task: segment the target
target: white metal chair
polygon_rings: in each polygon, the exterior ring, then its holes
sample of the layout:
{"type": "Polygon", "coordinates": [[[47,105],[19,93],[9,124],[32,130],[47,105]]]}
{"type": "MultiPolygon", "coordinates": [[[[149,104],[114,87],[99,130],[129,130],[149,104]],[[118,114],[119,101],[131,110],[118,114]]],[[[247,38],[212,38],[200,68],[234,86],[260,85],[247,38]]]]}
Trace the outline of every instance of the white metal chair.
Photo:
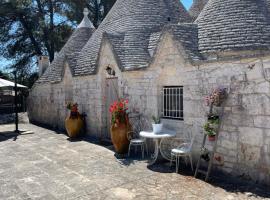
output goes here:
{"type": "Polygon", "coordinates": [[[148,150],[146,141],[144,140],[146,139],[138,138],[134,137],[136,138],[132,138],[137,135],[136,133],[132,131],[133,132],[130,132],[128,133],[130,141],[128,152],[128,156],[130,156],[131,147],[133,147],[131,146],[135,147],[135,152],[137,151],[137,147],[140,147],[142,155],[142,159],[144,159],[144,149],[145,151],[144,146],[146,149],[146,151],[148,155],[148,150]]]}
{"type": "Polygon", "coordinates": [[[128,156],[130,156],[130,152],[132,147],[136,148],[135,149],[135,154],[137,151],[137,149],[139,146],[142,154],[142,158],[144,158],[144,156],[145,148],[148,156],[148,149],[146,141],[146,139],[139,136],[139,132],[146,129],[146,119],[141,115],[143,114],[135,113],[129,115],[130,123],[132,127],[132,132],[131,130],[128,134],[128,138],[130,141],[128,152],[128,156]]]}
{"type": "Polygon", "coordinates": [[[178,173],[179,165],[181,156],[185,158],[186,165],[187,163],[187,157],[189,157],[190,162],[192,171],[195,169],[193,169],[192,152],[192,147],[195,139],[195,135],[194,135],[191,140],[190,142],[185,142],[181,144],[177,147],[172,149],[171,152],[171,156],[170,165],[172,165],[172,162],[175,158],[176,166],[176,173],[178,173]]]}

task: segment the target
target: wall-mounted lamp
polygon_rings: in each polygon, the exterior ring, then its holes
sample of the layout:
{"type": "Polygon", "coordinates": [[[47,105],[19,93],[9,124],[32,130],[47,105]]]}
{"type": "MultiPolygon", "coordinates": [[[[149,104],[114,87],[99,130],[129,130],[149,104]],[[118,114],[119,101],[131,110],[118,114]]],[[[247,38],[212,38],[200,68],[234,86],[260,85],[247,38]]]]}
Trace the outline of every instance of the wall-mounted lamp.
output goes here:
{"type": "Polygon", "coordinates": [[[115,71],[108,65],[106,69],[106,70],[109,76],[110,75],[115,76],[115,71]]]}

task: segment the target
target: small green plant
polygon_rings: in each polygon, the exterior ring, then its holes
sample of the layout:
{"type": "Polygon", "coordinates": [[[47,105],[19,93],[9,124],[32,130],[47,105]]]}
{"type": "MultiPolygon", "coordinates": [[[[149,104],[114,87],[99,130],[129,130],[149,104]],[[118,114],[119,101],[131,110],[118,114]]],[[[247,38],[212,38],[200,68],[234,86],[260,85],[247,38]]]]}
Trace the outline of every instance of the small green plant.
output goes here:
{"type": "Polygon", "coordinates": [[[219,123],[219,116],[212,115],[208,117],[208,122],[204,125],[204,129],[205,133],[209,136],[213,136],[216,135],[217,130],[219,123]]]}
{"type": "Polygon", "coordinates": [[[158,115],[158,117],[152,116],[152,121],[153,119],[154,124],[160,124],[161,123],[161,119],[158,115]]]}
{"type": "Polygon", "coordinates": [[[216,134],[216,133],[213,127],[212,127],[210,122],[207,122],[204,126],[204,130],[207,135],[210,136],[215,136],[216,134]]]}

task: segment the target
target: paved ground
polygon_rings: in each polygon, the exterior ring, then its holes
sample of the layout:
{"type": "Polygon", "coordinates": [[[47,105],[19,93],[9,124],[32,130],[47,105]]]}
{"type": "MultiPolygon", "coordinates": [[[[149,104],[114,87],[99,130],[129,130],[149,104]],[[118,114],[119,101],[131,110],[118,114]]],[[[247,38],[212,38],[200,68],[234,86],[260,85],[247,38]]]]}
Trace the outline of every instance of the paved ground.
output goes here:
{"type": "Polygon", "coordinates": [[[227,181],[216,179],[210,184],[194,178],[186,173],[178,174],[174,173],[174,170],[169,168],[168,164],[163,163],[151,169],[147,168],[147,161],[117,160],[114,155],[114,152],[104,147],[92,143],[88,141],[69,141],[65,135],[56,133],[52,131],[32,125],[24,125],[19,126],[23,129],[31,130],[35,133],[16,136],[5,131],[13,130],[13,125],[0,125],[0,198],[5,200],[12,199],[16,200],[25,199],[42,199],[46,200],[61,199],[122,199],[126,200],[133,199],[168,199],[172,200],[199,199],[227,200],[240,199],[270,199],[270,194],[267,194],[266,190],[253,185],[247,185],[239,183],[227,181]]]}

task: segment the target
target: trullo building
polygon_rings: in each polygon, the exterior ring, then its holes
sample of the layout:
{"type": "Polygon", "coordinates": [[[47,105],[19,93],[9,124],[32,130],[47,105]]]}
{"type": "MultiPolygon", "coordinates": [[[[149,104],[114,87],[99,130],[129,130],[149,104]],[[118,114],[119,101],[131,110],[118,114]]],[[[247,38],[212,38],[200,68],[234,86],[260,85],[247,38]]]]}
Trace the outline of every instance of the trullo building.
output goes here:
{"type": "Polygon", "coordinates": [[[118,0],[96,31],[86,15],[65,46],[32,88],[29,99],[29,117],[32,122],[44,124],[60,129],[64,127],[64,120],[67,115],[65,103],[69,101],[78,102],[80,111],[87,113],[87,134],[100,138],[109,138],[108,130],[109,122],[108,106],[112,101],[116,91],[120,96],[130,99],[130,111],[140,113],[148,119],[153,115],[162,115],[164,125],[177,131],[178,136],[188,133],[196,134],[196,146],[200,145],[203,134],[203,125],[206,121],[206,114],[209,108],[205,104],[203,99],[215,88],[219,86],[227,87],[229,95],[225,107],[225,111],[218,143],[218,153],[222,158],[217,167],[222,170],[233,175],[239,175],[259,182],[270,183],[270,7],[269,0],[196,0],[189,13],[178,0],[118,0]],[[166,102],[169,92],[178,97],[166,102]],[[108,68],[114,71],[113,76],[106,73],[108,68]],[[112,84],[116,85],[116,90],[112,89],[112,84]],[[173,106],[169,106],[170,101],[173,106]]]}

